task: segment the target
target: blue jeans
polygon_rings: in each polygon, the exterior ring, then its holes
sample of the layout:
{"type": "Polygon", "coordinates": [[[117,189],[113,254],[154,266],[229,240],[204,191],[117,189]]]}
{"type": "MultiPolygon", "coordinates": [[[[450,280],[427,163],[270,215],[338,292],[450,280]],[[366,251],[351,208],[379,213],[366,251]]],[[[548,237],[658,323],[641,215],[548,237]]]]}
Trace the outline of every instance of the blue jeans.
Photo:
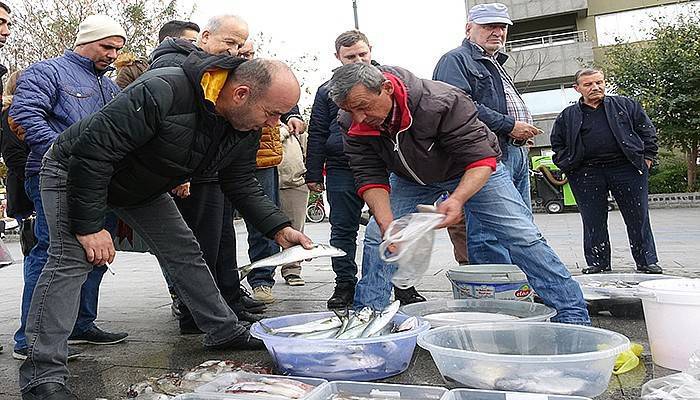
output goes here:
{"type": "Polygon", "coordinates": [[[640,171],[631,163],[627,162],[621,165],[605,167],[581,167],[567,174],[573,192],[576,198],[583,224],[584,252],[587,264],[591,266],[611,267],[611,248],[607,225],[608,213],[608,190],[612,193],[618,205],[626,226],[632,255],[638,266],[646,266],[658,262],[655,245],[648,212],[648,168],[640,171]]]}
{"type": "MultiPolygon", "coordinates": [[[[33,201],[36,212],[36,217],[34,233],[37,239],[36,244],[24,260],[24,284],[21,309],[20,327],[14,335],[15,345],[15,350],[20,350],[28,347],[25,332],[31,299],[39,277],[48,259],[47,251],[49,246],[49,230],[42,203],[39,180],[39,175],[35,175],[25,179],[25,189],[29,198],[33,201]]],[[[97,314],[99,287],[106,267],[94,267],[81,289],[79,313],[73,329],[72,335],[80,335],[93,327],[97,314]]]]}
{"type": "Polygon", "coordinates": [[[350,284],[354,286],[357,282],[357,275],[358,269],[355,259],[357,247],[357,233],[359,229],[361,213],[364,202],[357,194],[352,170],[331,168],[327,170],[326,181],[327,196],[330,207],[330,221],[331,227],[330,244],[345,251],[346,256],[331,258],[332,268],[336,276],[336,285],[350,284]]]}
{"type": "MultiPolygon", "coordinates": [[[[256,261],[274,255],[280,251],[279,245],[275,242],[267,237],[246,221],[246,226],[248,234],[248,254],[251,262],[256,261]]],[[[278,172],[276,167],[256,169],[256,177],[262,187],[265,194],[279,207],[279,179],[278,172]]],[[[271,287],[275,284],[274,277],[275,267],[257,268],[250,272],[247,277],[248,282],[252,288],[263,286],[271,287]]]]}
{"type": "MultiPolygon", "coordinates": [[[[527,276],[529,283],[547,305],[559,311],[553,321],[566,323],[589,324],[590,320],[580,287],[571,277],[567,269],[546,241],[533,221],[530,209],[524,204],[503,165],[499,163],[497,170],[492,174],[486,185],[465,204],[465,214],[470,211],[473,218],[477,218],[488,232],[494,234],[510,253],[514,262],[527,276]]],[[[389,303],[392,287],[391,278],[397,266],[384,263],[380,258],[378,249],[381,239],[379,227],[373,217],[365,233],[363,254],[362,277],[356,288],[354,303],[356,309],[368,306],[374,309],[384,309],[389,303]]],[[[391,186],[390,200],[394,219],[413,212],[418,204],[432,204],[444,191],[453,192],[461,180],[457,179],[422,186],[406,179],[393,175],[390,180],[391,186]]]]}
{"type": "MultiPolygon", "coordinates": [[[[512,264],[512,259],[510,254],[503,245],[500,244],[496,237],[483,227],[477,218],[471,218],[467,217],[468,229],[468,246],[469,260],[471,264],[512,264]]],[[[524,146],[519,147],[501,143],[503,152],[502,162],[507,172],[510,176],[516,189],[520,194],[527,208],[531,209],[531,199],[528,160],[528,148],[524,146]]]]}

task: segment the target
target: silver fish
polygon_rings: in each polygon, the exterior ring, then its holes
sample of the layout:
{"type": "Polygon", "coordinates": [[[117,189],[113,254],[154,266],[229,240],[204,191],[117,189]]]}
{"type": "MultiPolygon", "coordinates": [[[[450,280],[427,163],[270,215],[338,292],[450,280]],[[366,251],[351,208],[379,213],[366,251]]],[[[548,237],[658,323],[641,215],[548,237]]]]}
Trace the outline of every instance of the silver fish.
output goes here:
{"type": "Polygon", "coordinates": [[[339,317],[335,316],[330,317],[308,322],[303,324],[288,326],[280,328],[270,328],[270,334],[301,334],[318,332],[341,327],[342,323],[339,317]]]}
{"type": "Polygon", "coordinates": [[[284,250],[272,256],[259,260],[247,265],[238,268],[241,279],[248,275],[254,269],[264,267],[276,267],[290,263],[312,259],[320,257],[337,257],[347,255],[344,251],[333,246],[322,244],[314,244],[311,249],[306,249],[299,245],[294,246],[284,250]]]}
{"type": "Polygon", "coordinates": [[[393,331],[394,333],[410,331],[418,328],[420,324],[420,322],[417,317],[413,316],[412,316],[403,321],[402,323],[395,327],[393,331]]]}
{"type": "Polygon", "coordinates": [[[336,338],[341,340],[346,339],[352,339],[359,338],[364,330],[365,330],[373,315],[373,311],[368,307],[366,307],[354,314],[352,320],[348,324],[347,329],[343,332],[337,335],[336,338]]]}
{"type": "Polygon", "coordinates": [[[400,302],[398,300],[391,304],[383,311],[375,313],[375,314],[369,323],[364,331],[362,332],[361,337],[370,337],[381,331],[384,327],[390,323],[398,311],[400,306],[400,302]]]}

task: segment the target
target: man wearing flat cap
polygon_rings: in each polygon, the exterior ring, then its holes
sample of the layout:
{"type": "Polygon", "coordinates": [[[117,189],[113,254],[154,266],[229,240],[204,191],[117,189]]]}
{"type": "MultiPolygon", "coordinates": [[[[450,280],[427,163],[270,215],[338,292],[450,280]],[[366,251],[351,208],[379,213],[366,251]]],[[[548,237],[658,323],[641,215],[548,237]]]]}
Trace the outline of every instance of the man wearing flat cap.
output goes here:
{"type": "MultiPolygon", "coordinates": [[[[47,261],[49,242],[49,227],[45,216],[40,189],[39,173],[44,155],[62,131],[78,121],[98,111],[118,93],[120,89],[104,74],[113,69],[111,65],[126,42],[126,33],[118,23],[106,15],[91,15],[81,22],[73,50],[66,50],[62,56],[33,64],[21,74],[9,113],[11,120],[26,132],[25,139],[30,151],[26,167],[25,189],[36,209],[35,234],[38,242],[24,259],[24,286],[21,309],[21,324],[14,338],[16,343],[13,354],[14,358],[22,360],[28,358],[28,343],[25,333],[31,300],[40,275],[47,261]]],[[[81,288],[79,313],[68,344],[113,344],[123,341],[128,335],[124,333],[112,333],[103,331],[95,325],[99,288],[106,266],[102,265],[93,268],[81,288]]],[[[68,355],[70,359],[79,353],[71,349],[68,355]]]]}
{"type": "MultiPolygon", "coordinates": [[[[442,56],[434,69],[433,79],[443,81],[464,90],[475,101],[478,111],[478,118],[493,132],[497,135],[502,152],[502,161],[514,184],[527,207],[531,207],[530,187],[526,143],[541,131],[533,125],[532,116],[516,88],[513,80],[504,69],[503,65],[509,57],[501,51],[505,45],[509,26],[513,24],[509,16],[507,7],[501,3],[478,4],[470,9],[466,30],[466,36],[461,45],[442,56]]],[[[486,233],[476,219],[471,219],[467,217],[469,228],[468,248],[470,263],[491,264],[512,263],[510,255],[494,236],[486,233]]]]}

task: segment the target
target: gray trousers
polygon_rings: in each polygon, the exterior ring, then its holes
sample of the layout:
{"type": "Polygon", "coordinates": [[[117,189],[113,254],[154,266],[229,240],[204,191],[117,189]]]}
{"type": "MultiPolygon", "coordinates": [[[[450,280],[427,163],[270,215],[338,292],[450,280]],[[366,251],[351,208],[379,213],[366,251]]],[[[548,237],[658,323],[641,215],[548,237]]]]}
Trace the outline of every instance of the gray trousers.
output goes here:
{"type": "MultiPolygon", "coordinates": [[[[87,261],[85,252],[75,235],[70,232],[67,210],[67,174],[56,161],[45,157],[40,176],[41,194],[50,234],[49,258],[40,276],[32,298],[26,330],[29,349],[28,357],[20,367],[19,382],[21,390],[25,392],[42,383],[53,382],[65,384],[69,373],[66,365],[67,355],[67,341],[76,319],[79,305],[80,288],[93,266],[87,261]]],[[[126,208],[113,208],[114,212],[142,236],[190,310],[198,327],[205,331],[204,346],[211,346],[224,343],[245,332],[245,328],[239,324],[236,316],[223,300],[206,264],[194,235],[184,222],[171,197],[165,193],[147,204],[126,208]]]]}

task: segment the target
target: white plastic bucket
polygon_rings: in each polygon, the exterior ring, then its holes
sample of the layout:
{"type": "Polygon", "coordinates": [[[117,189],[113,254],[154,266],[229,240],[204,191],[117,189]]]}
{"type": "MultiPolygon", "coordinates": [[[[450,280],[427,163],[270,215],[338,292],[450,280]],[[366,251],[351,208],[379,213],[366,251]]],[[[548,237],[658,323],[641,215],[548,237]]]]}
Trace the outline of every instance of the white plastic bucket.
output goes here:
{"type": "Polygon", "coordinates": [[[642,300],[646,323],[653,361],[657,365],[667,368],[682,371],[688,368],[690,355],[700,347],[700,279],[683,278],[685,279],[669,279],[648,281],[640,283],[640,296],[642,300]]]}
{"type": "Polygon", "coordinates": [[[516,265],[500,264],[481,264],[456,267],[450,268],[446,274],[452,285],[454,299],[485,298],[508,300],[532,301],[534,293],[529,284],[526,276],[516,265]]]}

